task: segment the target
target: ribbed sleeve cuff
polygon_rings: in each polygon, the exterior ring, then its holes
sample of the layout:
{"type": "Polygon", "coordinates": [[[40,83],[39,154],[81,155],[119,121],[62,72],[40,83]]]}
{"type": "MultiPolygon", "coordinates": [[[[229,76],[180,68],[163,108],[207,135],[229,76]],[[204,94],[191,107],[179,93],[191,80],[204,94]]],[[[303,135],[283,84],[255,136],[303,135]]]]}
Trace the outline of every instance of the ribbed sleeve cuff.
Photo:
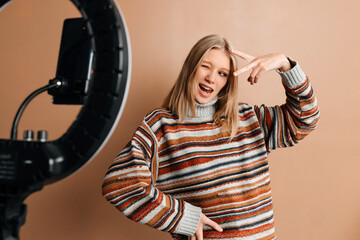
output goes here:
{"type": "Polygon", "coordinates": [[[297,62],[289,58],[288,58],[290,62],[293,67],[289,70],[285,72],[278,70],[277,71],[280,75],[282,79],[283,84],[287,87],[293,89],[291,88],[295,88],[300,85],[304,83],[306,79],[306,76],[297,62]]]}
{"type": "Polygon", "coordinates": [[[199,223],[201,215],[201,208],[199,207],[194,206],[186,202],[185,201],[185,205],[184,214],[180,222],[176,231],[176,233],[188,236],[190,236],[194,235],[199,223]]]}

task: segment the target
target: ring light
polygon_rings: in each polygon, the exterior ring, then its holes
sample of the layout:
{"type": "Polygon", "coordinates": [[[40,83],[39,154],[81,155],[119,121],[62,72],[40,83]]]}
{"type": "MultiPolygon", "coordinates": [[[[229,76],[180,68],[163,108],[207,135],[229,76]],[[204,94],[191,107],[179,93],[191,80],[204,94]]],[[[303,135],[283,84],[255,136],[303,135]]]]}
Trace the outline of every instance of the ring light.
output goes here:
{"type": "MultiPolygon", "coordinates": [[[[118,121],[124,106],[130,81],[131,57],[129,39],[126,27],[119,9],[113,0],[71,0],[79,10],[86,24],[93,51],[92,75],[87,93],[87,98],[76,119],[65,133],[59,139],[52,141],[31,141],[8,139],[0,139],[0,207],[1,239],[19,239],[19,228],[25,223],[26,207],[23,203],[24,199],[32,193],[39,190],[45,185],[58,181],[68,176],[76,171],[95,156],[101,149],[110,137],[118,121]]],[[[7,4],[11,0],[0,1],[0,9],[7,4]]]]}

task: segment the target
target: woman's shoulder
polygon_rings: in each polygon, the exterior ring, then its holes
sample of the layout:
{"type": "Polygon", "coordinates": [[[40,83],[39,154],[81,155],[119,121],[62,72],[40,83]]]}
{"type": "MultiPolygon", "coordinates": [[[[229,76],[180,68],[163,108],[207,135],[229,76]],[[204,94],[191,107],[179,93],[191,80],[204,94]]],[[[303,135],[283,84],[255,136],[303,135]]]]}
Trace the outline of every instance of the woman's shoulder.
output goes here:
{"type": "Polygon", "coordinates": [[[163,108],[156,108],[152,110],[147,114],[146,115],[144,119],[147,124],[152,125],[156,122],[167,120],[174,120],[178,119],[178,116],[170,111],[169,109],[163,108]]]}
{"type": "Polygon", "coordinates": [[[239,113],[243,113],[245,112],[252,111],[254,108],[255,107],[246,103],[240,102],[238,104],[238,109],[239,113]]]}

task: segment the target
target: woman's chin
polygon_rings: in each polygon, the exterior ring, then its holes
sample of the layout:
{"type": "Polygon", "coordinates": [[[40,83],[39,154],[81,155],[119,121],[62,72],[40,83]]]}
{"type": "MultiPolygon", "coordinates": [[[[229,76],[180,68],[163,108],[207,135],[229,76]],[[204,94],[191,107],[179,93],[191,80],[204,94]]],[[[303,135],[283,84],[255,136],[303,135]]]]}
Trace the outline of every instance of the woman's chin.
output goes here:
{"type": "Polygon", "coordinates": [[[196,97],[196,101],[201,104],[205,104],[211,101],[212,99],[212,97],[210,96],[208,97],[196,97]]]}

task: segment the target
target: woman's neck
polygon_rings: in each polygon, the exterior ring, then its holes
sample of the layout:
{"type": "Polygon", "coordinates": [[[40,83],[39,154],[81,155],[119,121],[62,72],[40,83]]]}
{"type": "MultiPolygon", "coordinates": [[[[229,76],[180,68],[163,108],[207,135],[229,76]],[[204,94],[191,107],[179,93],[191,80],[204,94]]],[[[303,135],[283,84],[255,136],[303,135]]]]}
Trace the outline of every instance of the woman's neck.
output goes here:
{"type": "Polygon", "coordinates": [[[204,104],[196,102],[195,103],[195,116],[192,117],[201,118],[205,117],[205,118],[209,117],[213,117],[214,116],[216,107],[215,106],[218,99],[217,97],[204,104]]]}

